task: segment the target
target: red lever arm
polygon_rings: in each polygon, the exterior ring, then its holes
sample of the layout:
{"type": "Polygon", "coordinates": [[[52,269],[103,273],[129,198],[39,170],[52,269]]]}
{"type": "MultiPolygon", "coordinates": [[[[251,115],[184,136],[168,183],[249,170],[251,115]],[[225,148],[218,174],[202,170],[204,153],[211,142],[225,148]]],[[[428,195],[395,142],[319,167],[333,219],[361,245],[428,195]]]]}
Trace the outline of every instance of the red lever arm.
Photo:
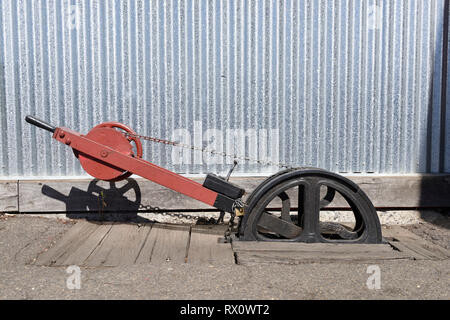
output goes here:
{"type": "Polygon", "coordinates": [[[135,174],[178,192],[224,211],[231,212],[233,205],[233,200],[223,195],[206,188],[194,181],[144,160],[120,153],[111,148],[91,140],[76,132],[64,127],[55,128],[53,138],[69,146],[79,152],[116,167],[135,174]]]}

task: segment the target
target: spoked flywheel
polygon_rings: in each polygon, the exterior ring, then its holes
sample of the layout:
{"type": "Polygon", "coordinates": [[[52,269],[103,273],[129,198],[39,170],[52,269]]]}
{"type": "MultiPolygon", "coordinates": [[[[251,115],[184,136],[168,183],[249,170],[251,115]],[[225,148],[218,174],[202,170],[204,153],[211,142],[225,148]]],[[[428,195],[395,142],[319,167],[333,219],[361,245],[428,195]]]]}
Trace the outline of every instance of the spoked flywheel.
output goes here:
{"type": "Polygon", "coordinates": [[[241,219],[239,229],[239,239],[244,240],[275,241],[358,243],[381,243],[382,239],[380,223],[375,208],[363,191],[354,183],[348,179],[325,170],[313,168],[299,168],[282,171],[270,177],[265,181],[249,196],[245,210],[245,214],[241,219]],[[351,211],[342,211],[339,221],[334,221],[332,208],[351,208],[351,211]]]}

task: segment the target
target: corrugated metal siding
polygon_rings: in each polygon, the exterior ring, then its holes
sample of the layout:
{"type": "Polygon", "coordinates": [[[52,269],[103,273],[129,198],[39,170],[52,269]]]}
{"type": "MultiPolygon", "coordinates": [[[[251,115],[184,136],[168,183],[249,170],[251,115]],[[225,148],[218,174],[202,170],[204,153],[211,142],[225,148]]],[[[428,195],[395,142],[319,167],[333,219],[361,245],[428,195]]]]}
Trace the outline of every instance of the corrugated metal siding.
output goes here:
{"type": "MultiPolygon", "coordinates": [[[[0,0],[0,176],[82,175],[83,171],[67,147],[50,140],[50,135],[25,123],[25,114],[34,114],[55,124],[86,132],[97,123],[114,120],[126,123],[142,134],[175,139],[182,129],[189,129],[192,144],[202,145],[202,136],[216,140],[209,147],[219,150],[233,142],[226,129],[245,130],[250,136],[257,131],[259,152],[273,145],[280,162],[321,167],[339,172],[364,172],[397,173],[450,171],[450,117],[449,103],[442,105],[442,89],[444,0],[350,1],[294,1],[176,1],[119,0],[115,1],[0,0]],[[446,121],[441,121],[443,108],[447,108],[446,121]]],[[[230,165],[200,164],[198,155],[191,155],[189,164],[172,164],[172,148],[145,143],[145,159],[178,172],[195,173],[226,170],[230,165]]],[[[250,164],[239,167],[240,172],[268,172],[276,169],[250,164]]],[[[256,147],[251,143],[246,144],[246,150],[256,147]]],[[[246,139],[238,134],[237,139],[246,139]]]]}
{"type": "MultiPolygon", "coordinates": [[[[443,162],[444,172],[450,172],[450,55],[447,55],[447,65],[446,74],[447,72],[446,91],[445,111],[444,124],[444,132],[443,134],[444,138],[441,142],[443,146],[443,158],[444,158],[443,162]]],[[[450,50],[450,1],[447,1],[447,23],[448,27],[447,34],[447,50],[450,50]]]]}

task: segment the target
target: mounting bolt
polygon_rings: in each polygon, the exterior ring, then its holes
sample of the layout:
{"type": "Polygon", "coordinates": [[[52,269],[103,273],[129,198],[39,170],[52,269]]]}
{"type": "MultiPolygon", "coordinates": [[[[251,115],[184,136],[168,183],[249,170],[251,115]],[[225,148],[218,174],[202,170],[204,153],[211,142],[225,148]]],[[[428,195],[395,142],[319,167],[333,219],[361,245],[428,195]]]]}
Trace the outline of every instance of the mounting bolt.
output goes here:
{"type": "Polygon", "coordinates": [[[65,142],[67,144],[65,145],[70,145],[71,143],[71,139],[69,138],[67,138],[65,142]]]}
{"type": "Polygon", "coordinates": [[[106,150],[102,150],[100,154],[103,158],[104,156],[104,158],[108,156],[108,152],[106,150]]]}
{"type": "Polygon", "coordinates": [[[63,131],[62,131],[59,133],[59,137],[62,138],[66,137],[65,136],[65,132],[63,131]]]}

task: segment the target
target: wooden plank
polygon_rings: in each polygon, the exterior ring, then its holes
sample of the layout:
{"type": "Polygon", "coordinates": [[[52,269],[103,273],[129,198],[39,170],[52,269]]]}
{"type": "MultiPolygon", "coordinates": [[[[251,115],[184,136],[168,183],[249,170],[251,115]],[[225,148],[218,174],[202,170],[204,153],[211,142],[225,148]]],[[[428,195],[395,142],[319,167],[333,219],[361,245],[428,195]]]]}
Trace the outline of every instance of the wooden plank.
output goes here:
{"type": "Polygon", "coordinates": [[[80,246],[71,252],[69,252],[69,255],[60,258],[53,264],[56,266],[61,266],[74,265],[83,266],[86,260],[102,242],[107,235],[110,231],[113,225],[112,223],[105,223],[100,225],[96,230],[89,235],[85,242],[83,242],[80,246]]]}
{"type": "MultiPolygon", "coordinates": [[[[348,175],[347,177],[355,182],[365,191],[376,207],[381,208],[389,208],[450,207],[450,174],[440,175],[400,175],[396,176],[366,175],[348,175]]],[[[101,209],[98,194],[89,193],[89,185],[94,180],[57,180],[19,181],[18,199],[20,212],[65,212],[95,210],[101,209]]],[[[212,208],[200,202],[141,178],[130,179],[131,188],[121,195],[121,189],[128,181],[119,182],[116,189],[110,190],[110,184],[102,181],[95,183],[105,190],[104,194],[107,207],[103,210],[114,210],[115,212],[139,210],[135,202],[136,197],[135,193],[136,189],[141,195],[143,205],[149,205],[163,209],[182,210],[187,208],[199,210],[212,208]]],[[[233,177],[230,181],[246,189],[246,197],[262,182],[267,178],[264,177],[233,177]]],[[[349,208],[342,196],[337,196],[335,202],[331,204],[329,208],[342,207],[349,208]]],[[[297,205],[297,197],[291,196],[292,208],[297,205]]],[[[192,179],[202,183],[205,177],[194,178],[192,179]]]]}
{"type": "MultiPolygon", "coordinates": [[[[433,207],[437,208],[444,207],[450,207],[450,174],[444,174],[404,175],[344,175],[343,176],[348,178],[354,182],[367,194],[369,198],[377,208],[410,208],[433,207]]],[[[327,208],[350,208],[347,202],[340,194],[336,194],[333,201],[327,208]]],[[[298,207],[297,189],[292,189],[287,191],[288,196],[289,194],[292,209],[298,207]]],[[[281,208],[281,199],[276,198],[271,202],[271,206],[281,208]]],[[[242,186],[245,188],[245,181],[242,186]]],[[[322,193],[325,194],[325,188],[322,193]]]]}
{"type": "Polygon", "coordinates": [[[405,229],[400,226],[392,226],[383,229],[383,234],[386,238],[391,239],[390,244],[395,247],[399,250],[414,256],[415,259],[422,259],[441,260],[450,258],[450,251],[444,248],[434,244],[405,229]]]}
{"type": "Polygon", "coordinates": [[[84,212],[91,211],[114,212],[137,212],[140,204],[136,200],[140,195],[141,190],[138,184],[132,179],[127,186],[127,181],[115,183],[112,189],[109,182],[92,180],[40,180],[38,181],[19,181],[19,207],[21,212],[84,212]],[[103,191],[102,196],[98,191],[103,191]]]}
{"type": "Polygon", "coordinates": [[[392,248],[386,244],[339,244],[317,243],[309,244],[305,243],[283,242],[273,242],[251,241],[233,241],[232,246],[234,251],[274,251],[281,252],[285,251],[290,252],[331,252],[340,253],[353,252],[366,253],[377,252],[381,253],[386,252],[391,252],[392,248]]]}
{"type": "Polygon", "coordinates": [[[52,247],[39,255],[34,263],[36,265],[44,265],[49,266],[54,264],[58,260],[62,260],[66,258],[75,250],[81,246],[84,241],[100,226],[96,224],[83,221],[78,221],[73,227],[69,229],[57,243],[52,247]]]}
{"type": "Polygon", "coordinates": [[[410,259],[409,255],[396,251],[388,244],[338,244],[316,243],[311,244],[301,243],[277,242],[237,241],[232,241],[232,248],[235,253],[237,263],[246,265],[272,263],[291,264],[296,264],[318,262],[328,263],[329,262],[359,262],[357,263],[375,262],[381,260],[410,259]]]}
{"type": "Polygon", "coordinates": [[[18,201],[18,181],[0,181],[0,212],[19,212],[18,201]]]}
{"type": "Polygon", "coordinates": [[[121,232],[122,232],[119,242],[114,244],[116,245],[107,258],[103,265],[105,266],[109,266],[130,265],[135,263],[142,247],[146,240],[148,236],[151,229],[151,225],[146,224],[141,226],[135,225],[127,225],[122,228],[121,232]]]}
{"type": "Polygon", "coordinates": [[[350,262],[357,263],[376,263],[382,260],[388,260],[409,259],[410,257],[401,253],[392,250],[392,253],[380,252],[349,252],[345,253],[341,252],[315,252],[283,251],[279,252],[271,251],[239,251],[235,253],[237,264],[244,265],[258,265],[275,263],[278,264],[293,264],[316,263],[350,262]]]}
{"type": "Polygon", "coordinates": [[[119,224],[115,223],[108,234],[87,259],[83,264],[88,267],[109,266],[129,265],[134,264],[137,258],[150,229],[150,227],[146,226],[140,227],[136,224],[119,224]]]}
{"type": "Polygon", "coordinates": [[[349,177],[353,180],[363,189],[374,203],[375,207],[402,207],[409,208],[432,207],[436,208],[445,207],[450,207],[450,174],[424,174],[422,175],[403,175],[370,177],[366,176],[356,177],[349,177]]]}
{"type": "Polygon", "coordinates": [[[192,264],[224,265],[230,265],[234,264],[234,256],[230,243],[219,243],[219,239],[223,238],[223,236],[205,233],[199,233],[192,231],[191,234],[188,257],[187,263],[192,264]]]}
{"type": "Polygon", "coordinates": [[[271,230],[276,233],[286,238],[294,238],[299,236],[302,232],[302,228],[292,223],[286,221],[267,213],[268,212],[263,212],[260,217],[258,221],[257,226],[267,230],[271,230]]]}
{"type": "Polygon", "coordinates": [[[237,252],[248,251],[256,252],[254,251],[286,252],[315,253],[319,252],[328,253],[346,253],[350,252],[359,253],[389,253],[393,251],[392,247],[387,244],[340,244],[316,243],[307,244],[309,243],[285,242],[275,242],[253,241],[233,241],[232,244],[233,251],[237,252]]]}
{"type": "Polygon", "coordinates": [[[135,262],[141,264],[149,263],[159,265],[170,262],[179,263],[186,263],[187,250],[190,234],[190,227],[186,226],[176,226],[154,225],[151,230],[145,244],[143,246],[139,256],[135,262]]]}
{"type": "Polygon", "coordinates": [[[389,241],[390,244],[395,248],[406,255],[410,256],[412,259],[417,260],[428,260],[430,259],[428,255],[425,254],[425,255],[418,252],[410,249],[409,246],[408,246],[401,242],[395,241],[389,241]]]}
{"type": "Polygon", "coordinates": [[[192,233],[204,233],[214,235],[219,235],[223,237],[225,233],[228,228],[228,225],[213,225],[209,224],[211,225],[196,225],[192,226],[192,233]]]}

